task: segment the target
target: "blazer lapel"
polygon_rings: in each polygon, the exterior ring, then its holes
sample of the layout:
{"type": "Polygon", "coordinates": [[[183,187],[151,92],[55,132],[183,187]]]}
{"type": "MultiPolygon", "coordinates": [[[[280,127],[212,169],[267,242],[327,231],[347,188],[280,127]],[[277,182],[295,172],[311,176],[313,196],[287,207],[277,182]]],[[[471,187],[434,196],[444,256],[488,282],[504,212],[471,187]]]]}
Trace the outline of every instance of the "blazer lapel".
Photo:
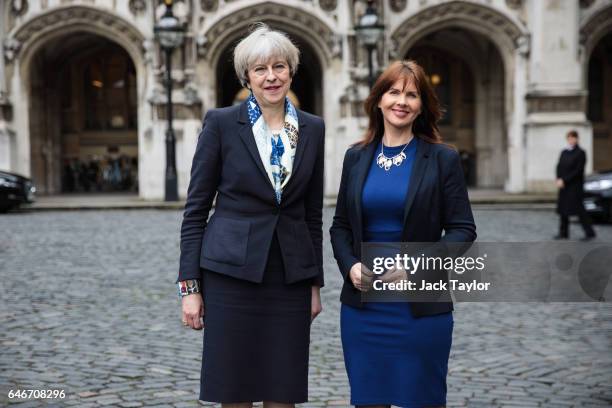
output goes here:
{"type": "Polygon", "coordinates": [[[428,161],[430,147],[429,143],[417,138],[418,144],[410,180],[409,190],[408,190],[403,219],[403,229],[405,229],[408,215],[415,199],[416,193],[425,174],[428,161]]]}
{"type": "Polygon", "coordinates": [[[298,167],[302,161],[306,147],[310,138],[309,128],[307,128],[302,112],[298,110],[297,112],[298,116],[298,122],[299,126],[298,133],[298,138],[295,155],[293,163],[292,172],[289,180],[285,186],[283,190],[283,198],[290,194],[291,186],[293,186],[297,173],[298,167]]]}
{"type": "Polygon", "coordinates": [[[259,152],[248,116],[246,102],[240,106],[238,122],[242,124],[242,126],[239,131],[239,135],[242,141],[251,155],[257,167],[269,186],[273,188],[260,156],[259,152]]]}
{"type": "Polygon", "coordinates": [[[356,212],[357,230],[362,237],[363,235],[363,225],[362,202],[362,194],[365,181],[372,162],[372,160],[378,144],[376,140],[369,144],[362,149],[359,161],[356,165],[354,173],[355,180],[353,193],[352,196],[354,200],[356,212]]]}
{"type": "MultiPolygon", "coordinates": [[[[304,155],[305,148],[310,138],[309,128],[307,128],[307,124],[301,111],[297,111],[299,127],[298,132],[298,139],[294,161],[292,171],[292,177],[295,175],[304,155]]],[[[288,183],[291,182],[291,178],[288,183]]]]}

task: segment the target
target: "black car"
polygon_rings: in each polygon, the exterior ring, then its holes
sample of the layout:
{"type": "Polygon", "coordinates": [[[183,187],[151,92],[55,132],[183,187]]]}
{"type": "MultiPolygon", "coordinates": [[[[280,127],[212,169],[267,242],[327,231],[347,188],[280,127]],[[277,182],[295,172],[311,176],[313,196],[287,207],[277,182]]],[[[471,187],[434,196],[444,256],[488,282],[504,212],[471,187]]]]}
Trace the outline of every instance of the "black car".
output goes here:
{"type": "Polygon", "coordinates": [[[612,222],[612,170],[606,171],[590,175],[585,178],[584,187],[584,206],[588,213],[595,218],[612,222]]]}
{"type": "Polygon", "coordinates": [[[17,207],[22,204],[34,202],[36,189],[31,180],[25,177],[16,174],[3,171],[0,171],[0,212],[5,212],[17,207]]]}

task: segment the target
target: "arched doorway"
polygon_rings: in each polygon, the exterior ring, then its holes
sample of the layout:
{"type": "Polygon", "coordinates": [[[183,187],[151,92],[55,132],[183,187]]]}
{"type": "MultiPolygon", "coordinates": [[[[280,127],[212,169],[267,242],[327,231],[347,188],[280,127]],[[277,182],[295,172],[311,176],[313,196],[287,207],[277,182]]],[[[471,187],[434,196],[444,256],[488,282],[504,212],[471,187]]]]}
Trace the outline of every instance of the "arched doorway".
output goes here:
{"type": "MultiPolygon", "coordinates": [[[[290,98],[297,103],[297,107],[307,112],[322,116],[322,76],[322,70],[319,59],[310,45],[296,36],[289,34],[290,38],[300,50],[300,64],[297,72],[292,82],[290,98]]],[[[236,34],[236,40],[231,42],[222,52],[216,68],[217,86],[216,90],[218,107],[229,106],[242,100],[248,96],[248,91],[242,88],[236,77],[233,65],[233,53],[236,43],[247,34],[248,30],[236,34]]],[[[271,22],[267,22],[271,28],[286,31],[283,27],[271,22]]]]}
{"type": "Polygon", "coordinates": [[[51,40],[32,57],[29,67],[29,117],[32,175],[42,193],[79,192],[138,192],[138,106],[136,69],[130,55],[118,44],[102,36],[86,32],[74,32],[69,35],[59,36],[51,40]]]}
{"type": "Polygon", "coordinates": [[[612,30],[598,41],[591,54],[588,64],[588,93],[587,116],[593,127],[593,170],[598,171],[612,170],[612,30]]]}
{"type": "Polygon", "coordinates": [[[504,71],[502,59],[495,45],[483,35],[458,27],[449,27],[428,34],[419,40],[407,51],[405,58],[413,59],[423,66],[445,111],[443,118],[440,123],[440,130],[445,142],[455,146],[461,154],[464,171],[468,185],[482,187],[502,187],[507,177],[507,150],[504,114],[504,71]]]}

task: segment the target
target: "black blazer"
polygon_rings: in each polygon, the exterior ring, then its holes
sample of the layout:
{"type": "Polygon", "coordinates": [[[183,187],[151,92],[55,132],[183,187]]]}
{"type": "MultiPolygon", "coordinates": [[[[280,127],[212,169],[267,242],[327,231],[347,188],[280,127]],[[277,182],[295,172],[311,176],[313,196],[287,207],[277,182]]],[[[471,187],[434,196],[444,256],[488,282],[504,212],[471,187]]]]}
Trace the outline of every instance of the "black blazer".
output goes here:
{"type": "MultiPolygon", "coordinates": [[[[417,138],[418,145],[405,204],[402,237],[403,242],[473,242],[476,237],[476,230],[458,153],[448,146],[441,144],[432,144],[417,138]]],[[[353,286],[349,276],[350,269],[355,263],[360,262],[360,256],[363,230],[362,219],[362,191],[379,139],[363,147],[355,146],[348,149],[345,155],[335,215],[330,230],[333,251],[344,280],[340,301],[355,307],[361,307],[360,292],[353,286]]],[[[454,309],[451,302],[414,302],[410,304],[413,317],[443,313],[454,309]]]]}
{"type": "Polygon", "coordinates": [[[284,264],[287,284],[314,277],[313,284],[323,286],[322,250],[322,218],[324,163],[324,123],[320,118],[298,110],[299,136],[291,178],[284,188],[280,205],[276,202],[274,190],[262,163],[248,117],[246,102],[236,106],[209,110],[204,119],[193,160],[190,181],[181,230],[179,281],[190,279],[201,279],[201,268],[253,282],[261,282],[274,232],[277,232],[284,264]],[[215,213],[207,220],[216,194],[215,213]]]}

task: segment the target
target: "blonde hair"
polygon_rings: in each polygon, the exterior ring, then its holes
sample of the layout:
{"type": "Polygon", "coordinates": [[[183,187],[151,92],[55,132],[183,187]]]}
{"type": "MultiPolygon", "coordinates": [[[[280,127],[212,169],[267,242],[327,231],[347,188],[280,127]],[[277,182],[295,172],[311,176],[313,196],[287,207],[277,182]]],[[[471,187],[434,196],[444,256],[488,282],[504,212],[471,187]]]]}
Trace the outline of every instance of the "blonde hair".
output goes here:
{"type": "Polygon", "coordinates": [[[295,74],[299,63],[300,51],[292,42],[285,33],[279,31],[271,30],[268,25],[261,23],[256,23],[253,27],[251,33],[240,41],[234,50],[234,66],[236,74],[242,86],[246,87],[248,83],[248,69],[254,64],[258,62],[266,61],[273,57],[281,58],[287,62],[292,78],[295,74]]]}

